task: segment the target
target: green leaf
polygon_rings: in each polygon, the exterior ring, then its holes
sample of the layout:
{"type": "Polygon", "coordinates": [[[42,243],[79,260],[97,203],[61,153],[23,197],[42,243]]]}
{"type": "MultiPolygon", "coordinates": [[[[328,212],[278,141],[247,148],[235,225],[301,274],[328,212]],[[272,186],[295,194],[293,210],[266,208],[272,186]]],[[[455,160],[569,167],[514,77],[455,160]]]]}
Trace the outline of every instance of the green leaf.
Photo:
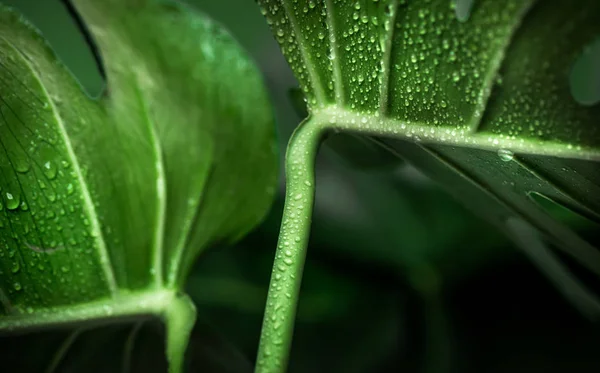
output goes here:
{"type": "Polygon", "coordinates": [[[152,315],[162,317],[167,324],[167,350],[172,372],[180,371],[188,335],[195,317],[194,305],[180,291],[195,258],[211,244],[233,242],[253,228],[265,215],[274,196],[277,168],[274,129],[270,106],[258,70],[229,35],[206,17],[175,3],[157,0],[73,0],[73,4],[97,44],[107,75],[105,92],[96,100],[87,96],[72,75],[61,64],[39,33],[16,13],[0,7],[0,245],[0,297],[5,315],[0,318],[0,330],[27,330],[62,324],[109,322],[152,315]]]}
{"type": "MultiPolygon", "coordinates": [[[[473,210],[507,233],[542,269],[556,280],[566,278],[569,270],[538,244],[531,248],[521,236],[535,237],[525,227],[533,227],[546,240],[573,257],[585,268],[600,276],[600,252],[536,203],[531,195],[536,193],[596,222],[600,222],[600,128],[597,121],[600,116],[600,105],[581,105],[571,95],[569,76],[574,64],[600,34],[600,3],[594,0],[506,0],[451,1],[447,0],[312,0],[301,2],[289,0],[258,0],[259,4],[300,83],[308,103],[309,116],[297,129],[288,146],[286,172],[300,181],[288,179],[288,191],[280,240],[279,258],[285,252],[291,253],[294,275],[299,278],[310,225],[305,220],[310,211],[314,191],[299,185],[303,180],[312,185],[314,156],[321,140],[331,131],[379,138],[380,145],[412,164],[441,184],[473,210]],[[284,224],[293,217],[302,222],[292,228],[284,224]],[[299,243],[282,248],[280,243],[293,238],[299,243]]],[[[259,371],[275,372],[284,369],[292,328],[269,321],[279,315],[286,319],[294,316],[297,281],[287,281],[271,290],[268,303],[290,292],[292,301],[266,310],[259,360],[259,371]]],[[[568,296],[579,294],[588,299],[588,291],[580,282],[571,281],[560,289],[568,296]]],[[[589,315],[600,316],[600,302],[575,302],[589,315]]]]}
{"type": "Polygon", "coordinates": [[[311,1],[307,4],[272,0],[259,2],[308,98],[311,121],[321,123],[329,130],[379,137],[382,145],[415,165],[505,231],[507,219],[516,216],[525,219],[590,270],[600,274],[600,254],[561,223],[554,220],[529,197],[533,192],[538,193],[596,221],[600,220],[600,182],[597,162],[600,158],[599,106],[581,106],[570,95],[569,72],[576,59],[600,33],[598,18],[600,6],[596,1],[476,1],[467,20],[451,1],[311,1]]]}

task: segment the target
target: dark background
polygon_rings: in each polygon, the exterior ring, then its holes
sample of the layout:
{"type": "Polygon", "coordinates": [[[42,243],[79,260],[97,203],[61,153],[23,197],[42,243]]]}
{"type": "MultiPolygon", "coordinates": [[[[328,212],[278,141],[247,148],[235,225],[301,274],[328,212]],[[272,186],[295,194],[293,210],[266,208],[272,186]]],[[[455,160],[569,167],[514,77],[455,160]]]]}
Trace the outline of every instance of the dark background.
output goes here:
{"type": "MultiPolygon", "coordinates": [[[[581,316],[507,239],[459,205],[419,172],[406,165],[388,165],[384,170],[358,170],[325,146],[319,157],[317,199],[289,372],[421,372],[432,373],[503,372],[600,372],[600,334],[597,326],[581,316]]],[[[264,224],[234,247],[214,248],[200,257],[187,287],[201,314],[189,351],[189,369],[195,372],[251,372],[257,347],[272,259],[275,249],[283,201],[283,182],[280,194],[264,224]]],[[[282,150],[299,119],[287,97],[289,89],[298,86],[254,0],[189,0],[190,4],[205,12],[229,29],[262,69],[275,108],[282,150]]],[[[98,93],[103,85],[89,49],[60,0],[1,0],[17,8],[42,31],[50,43],[92,96],[98,93]]],[[[70,351],[58,372],[119,372],[124,342],[131,327],[126,325],[85,332],[70,351]]],[[[14,371],[42,372],[48,365],[48,357],[66,334],[55,331],[11,339],[1,356],[0,366],[14,365],[14,371]]],[[[149,324],[142,329],[132,364],[135,372],[165,372],[159,324],[149,324]]],[[[581,232],[592,238],[597,227],[589,227],[581,232]]],[[[586,274],[574,268],[584,279],[586,274]]]]}

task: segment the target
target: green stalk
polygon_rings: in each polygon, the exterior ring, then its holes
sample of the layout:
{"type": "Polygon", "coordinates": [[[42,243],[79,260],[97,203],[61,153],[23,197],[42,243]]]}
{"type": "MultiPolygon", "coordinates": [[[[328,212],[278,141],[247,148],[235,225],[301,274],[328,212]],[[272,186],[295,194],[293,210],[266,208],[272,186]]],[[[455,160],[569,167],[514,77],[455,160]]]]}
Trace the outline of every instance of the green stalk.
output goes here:
{"type": "Polygon", "coordinates": [[[310,232],[315,189],[315,176],[314,167],[316,155],[324,132],[324,127],[309,118],[296,129],[289,142],[286,154],[285,168],[286,172],[286,196],[281,228],[271,278],[263,322],[255,372],[260,373],[282,373],[286,371],[291,344],[302,275],[310,232]]]}
{"type": "Polygon", "coordinates": [[[166,344],[167,359],[169,364],[169,373],[180,373],[184,372],[184,361],[185,353],[196,319],[196,307],[189,297],[185,294],[177,292],[163,311],[162,316],[166,326],[167,337],[166,344]]]}

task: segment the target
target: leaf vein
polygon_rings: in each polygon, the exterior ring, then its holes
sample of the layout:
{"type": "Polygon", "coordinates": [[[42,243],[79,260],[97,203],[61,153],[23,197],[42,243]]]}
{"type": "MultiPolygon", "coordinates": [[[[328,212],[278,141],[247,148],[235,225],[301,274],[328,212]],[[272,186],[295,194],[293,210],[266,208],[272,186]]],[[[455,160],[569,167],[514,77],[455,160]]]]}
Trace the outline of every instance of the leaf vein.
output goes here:
{"type": "Polygon", "coordinates": [[[296,37],[296,41],[306,69],[309,75],[317,102],[323,105],[326,101],[326,97],[325,92],[317,73],[314,68],[314,65],[310,59],[306,46],[309,45],[304,38],[302,32],[299,28],[297,22],[288,2],[284,0],[281,4],[289,20],[291,28],[296,37]]]}
{"type": "Polygon", "coordinates": [[[330,50],[333,73],[333,80],[335,92],[334,93],[335,97],[334,98],[337,105],[343,106],[345,102],[345,95],[340,64],[341,60],[339,52],[340,46],[338,42],[337,43],[335,21],[333,17],[333,5],[332,0],[326,0],[325,4],[326,8],[326,14],[327,28],[329,35],[330,50]]]}
{"type": "Polygon", "coordinates": [[[394,46],[393,41],[395,30],[395,26],[398,4],[398,0],[394,0],[389,5],[391,8],[391,13],[389,21],[389,27],[386,33],[386,37],[384,47],[385,48],[382,61],[382,82],[380,88],[379,108],[381,116],[386,116],[389,108],[389,102],[391,71],[391,63],[393,48],[394,46]]]}
{"type": "Polygon", "coordinates": [[[486,111],[488,108],[488,102],[493,90],[495,80],[501,68],[508,48],[510,47],[511,43],[525,16],[537,0],[529,0],[529,4],[522,7],[520,11],[516,16],[517,21],[514,24],[506,38],[504,38],[503,42],[496,54],[492,59],[492,63],[484,79],[484,84],[478,98],[477,108],[468,126],[470,132],[473,133],[477,132],[480,127],[486,111]]]}
{"type": "Polygon", "coordinates": [[[63,140],[67,153],[73,164],[73,169],[81,189],[84,208],[90,218],[92,230],[95,234],[95,239],[99,252],[100,260],[108,287],[113,296],[116,294],[118,289],[110,257],[100,226],[99,220],[88,186],[82,173],[80,165],[62,118],[60,115],[45,86],[40,75],[23,54],[11,41],[3,38],[8,45],[14,50],[31,72],[33,76],[39,83],[42,91],[47,100],[57,124],[59,134],[63,140]]]}
{"type": "Polygon", "coordinates": [[[150,117],[147,105],[138,85],[135,85],[134,89],[143,111],[143,115],[149,131],[151,143],[156,158],[155,166],[157,179],[156,182],[156,187],[158,207],[154,240],[153,255],[152,262],[153,260],[154,275],[156,282],[159,287],[163,285],[163,272],[164,238],[165,230],[166,208],[167,201],[166,196],[167,187],[166,180],[164,162],[164,157],[161,145],[155,128],[150,117]]]}

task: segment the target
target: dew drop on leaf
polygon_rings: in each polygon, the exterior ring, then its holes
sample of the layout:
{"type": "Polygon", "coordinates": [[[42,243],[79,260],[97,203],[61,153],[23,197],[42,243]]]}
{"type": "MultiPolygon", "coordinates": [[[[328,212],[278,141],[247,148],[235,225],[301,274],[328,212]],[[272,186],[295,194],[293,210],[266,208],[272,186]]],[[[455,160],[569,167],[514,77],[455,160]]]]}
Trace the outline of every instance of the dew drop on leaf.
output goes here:
{"type": "Polygon", "coordinates": [[[509,162],[513,160],[514,158],[514,153],[511,151],[507,149],[499,149],[497,153],[500,159],[505,162],[509,162]]]}
{"type": "Polygon", "coordinates": [[[20,265],[18,261],[14,261],[12,264],[11,268],[11,272],[14,273],[18,273],[20,270],[20,265]]]}
{"type": "Polygon", "coordinates": [[[13,194],[9,192],[6,192],[4,198],[5,196],[5,203],[8,210],[14,210],[18,208],[20,204],[20,198],[18,194],[13,194]]]}
{"type": "MultiPolygon", "coordinates": [[[[57,196],[53,189],[47,189],[45,192],[45,196],[49,202],[55,202],[57,198],[57,196]]],[[[74,206],[70,206],[71,210],[73,207],[74,206]]]]}
{"type": "Polygon", "coordinates": [[[456,18],[461,22],[465,22],[468,20],[473,6],[474,0],[456,0],[455,6],[455,10],[456,18]]]}
{"type": "Polygon", "coordinates": [[[13,162],[14,170],[20,173],[27,173],[30,169],[30,165],[26,158],[17,157],[13,162]]]}
{"type": "Polygon", "coordinates": [[[53,162],[49,161],[47,161],[43,166],[43,170],[44,174],[47,178],[51,180],[55,178],[57,174],[57,168],[53,162]]]}

